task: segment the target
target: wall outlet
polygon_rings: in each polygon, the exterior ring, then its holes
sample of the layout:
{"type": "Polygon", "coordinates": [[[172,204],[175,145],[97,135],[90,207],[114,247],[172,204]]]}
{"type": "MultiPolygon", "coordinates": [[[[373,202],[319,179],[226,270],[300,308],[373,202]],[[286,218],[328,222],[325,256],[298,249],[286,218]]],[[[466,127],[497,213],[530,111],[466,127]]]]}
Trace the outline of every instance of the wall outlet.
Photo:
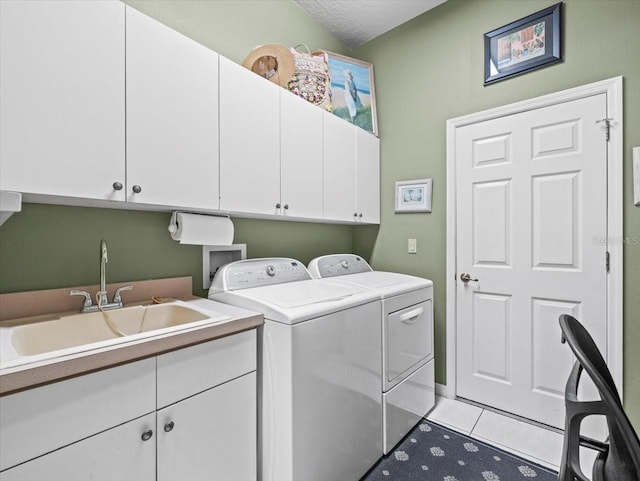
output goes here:
{"type": "Polygon", "coordinates": [[[417,252],[417,239],[413,239],[409,238],[408,241],[408,253],[412,254],[416,254],[417,252]]]}

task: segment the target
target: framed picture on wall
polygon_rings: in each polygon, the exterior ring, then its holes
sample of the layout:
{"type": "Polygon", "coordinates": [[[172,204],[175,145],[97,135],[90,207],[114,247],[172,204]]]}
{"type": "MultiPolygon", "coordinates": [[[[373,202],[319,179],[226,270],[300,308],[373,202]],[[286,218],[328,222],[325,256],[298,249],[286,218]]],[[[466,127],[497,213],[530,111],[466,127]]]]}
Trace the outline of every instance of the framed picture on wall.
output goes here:
{"type": "Polygon", "coordinates": [[[399,181],[396,182],[395,204],[395,213],[431,212],[432,196],[432,179],[419,179],[421,180],[399,181]]]}
{"type": "Polygon", "coordinates": [[[330,73],[332,113],[377,136],[377,121],[373,69],[373,65],[369,63],[326,51],[330,73]]]}
{"type": "Polygon", "coordinates": [[[561,50],[561,2],[531,15],[489,32],[484,35],[484,86],[489,84],[562,61],[561,50]]]}

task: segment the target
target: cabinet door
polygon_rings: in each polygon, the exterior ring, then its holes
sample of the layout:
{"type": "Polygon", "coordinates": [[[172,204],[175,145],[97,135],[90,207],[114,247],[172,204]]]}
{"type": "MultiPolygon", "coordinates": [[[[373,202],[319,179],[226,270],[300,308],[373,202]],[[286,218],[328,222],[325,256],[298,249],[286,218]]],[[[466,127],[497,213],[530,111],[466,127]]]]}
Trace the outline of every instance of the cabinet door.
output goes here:
{"type": "Polygon", "coordinates": [[[0,6],[0,189],[27,193],[114,200],[124,200],[124,190],[114,190],[113,183],[125,183],[125,6],[118,1],[60,1],[2,0],[0,6]]]}
{"type": "Polygon", "coordinates": [[[0,469],[6,469],[151,412],[155,410],[156,362],[153,358],[130,363],[7,395],[0,398],[0,469]]]}
{"type": "Polygon", "coordinates": [[[322,169],[323,125],[323,110],[283,89],[280,94],[281,98],[281,194],[282,214],[286,216],[301,217],[320,220],[323,216],[323,174],[322,169]]]}
{"type": "Polygon", "coordinates": [[[127,145],[127,201],[190,208],[218,209],[218,54],[213,51],[131,8],[127,7],[126,37],[127,145]],[[134,191],[135,185],[141,187],[139,194],[134,191]]]}
{"type": "Polygon", "coordinates": [[[221,56],[220,63],[220,209],[230,211],[264,214],[278,214],[276,206],[280,200],[280,166],[279,87],[237,64],[221,56]]]}
{"type": "Polygon", "coordinates": [[[323,146],[324,156],[324,217],[329,220],[344,221],[355,221],[357,217],[356,184],[356,127],[331,113],[324,113],[324,142],[323,146]]]}
{"type": "Polygon", "coordinates": [[[380,224],[380,143],[379,139],[367,132],[361,129],[357,129],[357,199],[358,221],[376,224],[380,224]]]}
{"type": "MultiPolygon", "coordinates": [[[[0,473],[0,481],[48,480],[53,481],[84,481],[88,480],[99,481],[156,481],[155,459],[156,455],[155,431],[147,441],[142,440],[142,434],[149,430],[155,430],[156,412],[126,423],[75,443],[43,456],[0,473]]],[[[45,424],[42,428],[42,435],[46,437],[47,427],[45,424]]]]}
{"type": "Polygon", "coordinates": [[[215,480],[254,481],[257,477],[257,413],[256,373],[252,372],[236,379],[160,410],[157,414],[157,481],[190,481],[215,480]]]}

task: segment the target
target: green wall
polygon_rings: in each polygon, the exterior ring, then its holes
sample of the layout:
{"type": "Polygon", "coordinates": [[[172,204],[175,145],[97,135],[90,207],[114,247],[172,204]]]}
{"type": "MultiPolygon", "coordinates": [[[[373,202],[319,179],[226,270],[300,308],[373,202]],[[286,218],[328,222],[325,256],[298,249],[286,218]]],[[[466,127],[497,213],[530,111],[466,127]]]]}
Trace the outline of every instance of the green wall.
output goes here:
{"type": "Polygon", "coordinates": [[[624,233],[627,240],[624,247],[624,366],[625,404],[635,425],[640,425],[640,316],[640,208],[633,206],[631,148],[640,145],[640,37],[637,32],[640,19],[640,0],[564,0],[564,63],[483,87],[483,34],[553,4],[547,0],[448,0],[446,3],[355,50],[351,55],[374,63],[379,130],[382,141],[381,194],[381,225],[378,233],[366,228],[354,228],[354,249],[371,260],[375,267],[412,273],[433,279],[435,286],[436,346],[437,382],[446,383],[445,288],[446,264],[446,123],[448,119],[617,76],[624,75],[624,233]],[[394,181],[433,177],[433,213],[394,215],[394,181]],[[405,252],[409,237],[418,239],[418,255],[410,255],[405,252]]]}
{"type": "MultiPolygon", "coordinates": [[[[305,262],[317,255],[354,250],[372,260],[373,267],[430,277],[435,283],[437,382],[445,384],[445,291],[443,287],[445,278],[446,174],[445,123],[446,119],[620,75],[624,76],[625,137],[624,232],[629,241],[625,245],[624,302],[625,328],[625,403],[635,425],[640,427],[640,376],[635,368],[640,364],[640,210],[632,206],[631,147],[640,145],[640,38],[636,33],[640,14],[640,0],[565,0],[564,63],[486,87],[482,86],[482,34],[550,5],[553,1],[525,0],[452,0],[351,52],[290,1],[248,0],[192,1],[188,0],[129,0],[125,2],[239,63],[254,46],[270,43],[293,45],[304,42],[313,50],[319,48],[374,62],[379,127],[382,149],[381,184],[382,226],[344,226],[236,219],[236,242],[247,243],[249,257],[290,256],[305,262]],[[433,213],[395,215],[393,211],[395,180],[434,178],[433,213]],[[418,239],[418,255],[405,253],[409,237],[418,239]]],[[[0,293],[97,283],[98,276],[98,244],[101,237],[109,240],[108,280],[121,281],[188,275],[194,276],[194,293],[201,296],[201,255],[199,246],[182,246],[171,240],[166,230],[170,214],[29,204],[0,227],[0,293]]]]}

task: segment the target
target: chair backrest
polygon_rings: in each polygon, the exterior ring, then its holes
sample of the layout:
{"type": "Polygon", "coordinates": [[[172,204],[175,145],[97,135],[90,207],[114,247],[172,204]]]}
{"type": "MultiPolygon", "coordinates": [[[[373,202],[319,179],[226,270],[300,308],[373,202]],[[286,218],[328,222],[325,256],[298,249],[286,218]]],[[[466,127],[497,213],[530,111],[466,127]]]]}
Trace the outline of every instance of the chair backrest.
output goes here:
{"type": "Polygon", "coordinates": [[[596,387],[602,400],[606,406],[606,415],[610,439],[609,463],[605,462],[605,474],[610,473],[605,479],[609,481],[616,481],[620,479],[628,479],[638,481],[640,474],[640,440],[625,412],[613,379],[607,366],[597,346],[588,332],[580,322],[570,315],[561,315],[559,320],[564,340],[566,340],[576,357],[578,362],[589,376],[596,387]]]}

